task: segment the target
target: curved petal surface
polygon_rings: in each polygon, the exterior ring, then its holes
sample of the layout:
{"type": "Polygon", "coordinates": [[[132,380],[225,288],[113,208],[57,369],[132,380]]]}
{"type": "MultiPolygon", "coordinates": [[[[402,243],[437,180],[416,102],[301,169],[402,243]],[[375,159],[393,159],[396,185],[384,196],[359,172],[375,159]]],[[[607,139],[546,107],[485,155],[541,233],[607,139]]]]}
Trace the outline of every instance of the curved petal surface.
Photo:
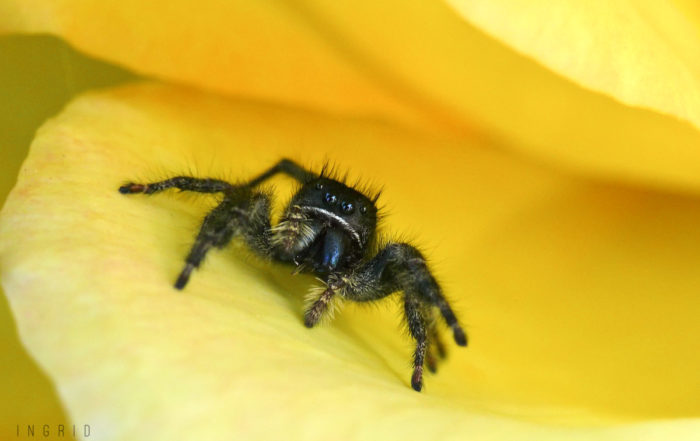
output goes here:
{"type": "Polygon", "coordinates": [[[546,2],[519,2],[513,1],[454,3],[455,7],[436,1],[331,2],[303,1],[258,2],[238,1],[199,1],[195,12],[189,0],[144,3],[133,0],[77,1],[9,0],[0,5],[0,29],[19,32],[53,32],[82,50],[147,74],[236,95],[254,97],[349,116],[374,117],[423,128],[481,135],[489,144],[531,155],[569,170],[657,187],[697,193],[700,188],[700,133],[698,129],[700,110],[697,24],[691,3],[645,2],[564,2],[552,7],[546,2]]]}
{"type": "MultiPolygon", "coordinates": [[[[700,200],[589,182],[519,160],[462,138],[436,137],[373,121],[349,120],[253,102],[231,101],[171,86],[145,84],[80,97],[39,131],[17,184],[0,216],[1,279],[18,322],[21,338],[55,382],[73,421],[88,422],[99,439],[329,439],[465,439],[693,439],[698,433],[700,356],[696,350],[700,246],[697,230],[700,200]],[[167,195],[126,197],[115,191],[125,180],[157,180],[180,172],[237,179],[256,173],[283,155],[317,166],[327,157],[348,168],[351,178],[363,177],[385,187],[383,198],[390,214],[384,223],[385,234],[412,238],[423,245],[470,334],[470,348],[450,347],[450,356],[437,375],[428,377],[425,393],[415,393],[408,386],[410,342],[398,329],[398,305],[388,300],[369,310],[350,305],[330,324],[308,331],[301,322],[301,299],[314,280],[290,276],[288,268],[257,262],[240,248],[213,253],[183,293],[170,287],[201,219],[214,200],[167,195]]],[[[291,191],[288,181],[275,181],[278,206],[291,191]]]]}

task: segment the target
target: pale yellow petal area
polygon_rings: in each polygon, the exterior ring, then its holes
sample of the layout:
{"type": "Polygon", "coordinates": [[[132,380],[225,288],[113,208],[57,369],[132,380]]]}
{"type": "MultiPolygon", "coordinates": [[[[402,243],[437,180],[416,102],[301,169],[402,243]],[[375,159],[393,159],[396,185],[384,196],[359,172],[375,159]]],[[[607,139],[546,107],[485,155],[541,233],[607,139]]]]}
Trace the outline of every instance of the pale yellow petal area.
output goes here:
{"type": "Polygon", "coordinates": [[[697,1],[614,0],[570,1],[555,2],[544,0],[447,0],[468,21],[513,48],[583,86],[612,96],[627,104],[661,111],[693,123],[696,128],[700,128],[700,8],[697,1]]]}
{"type": "MultiPolygon", "coordinates": [[[[526,23],[511,15],[505,15],[497,31],[489,27],[493,39],[446,2],[401,0],[342,2],[297,1],[263,2],[202,0],[195,5],[185,0],[142,2],[131,0],[77,1],[7,0],[0,5],[0,28],[7,32],[50,32],[62,37],[82,51],[129,67],[139,72],[231,94],[303,106],[339,115],[389,120],[425,129],[477,134],[491,145],[518,151],[576,172],[663,188],[697,193],[700,189],[700,143],[697,62],[693,56],[695,22],[691,2],[677,12],[671,4],[612,2],[601,18],[608,28],[596,27],[594,12],[604,8],[600,2],[579,18],[571,17],[580,7],[568,2],[552,8],[551,27],[577,24],[549,57],[583,65],[574,73],[539,58],[544,38],[522,38],[534,48],[514,45],[512,37],[549,29],[533,11],[526,23]],[[601,42],[600,29],[631,29],[631,35],[613,39],[606,51],[587,51],[579,60],[576,49],[590,41],[601,42]],[[629,46],[617,60],[612,53],[624,44],[629,46]],[[661,65],[652,72],[649,67],[657,57],[661,65]],[[572,41],[590,30],[589,39],[572,41]],[[643,110],[623,103],[648,107],[643,110]]],[[[497,22],[497,1],[487,18],[497,22]]]]}
{"type": "MultiPolygon", "coordinates": [[[[1,279],[25,345],[53,379],[73,422],[91,425],[95,439],[212,439],[591,440],[692,440],[700,434],[700,355],[697,350],[700,276],[696,264],[700,258],[700,199],[589,182],[453,137],[436,137],[370,120],[348,120],[251,101],[230,101],[175,87],[146,84],[81,97],[41,128],[0,218],[1,279]],[[384,235],[407,238],[422,246],[471,336],[468,349],[449,344],[450,355],[437,374],[427,376],[425,392],[415,393],[409,386],[411,342],[400,326],[400,305],[390,299],[370,309],[348,304],[332,321],[309,331],[302,324],[302,298],[315,280],[290,274],[290,268],[256,261],[240,246],[213,252],[182,293],[171,288],[203,215],[215,202],[212,197],[171,194],[123,196],[116,189],[127,180],[157,180],[180,173],[241,179],[252,176],[285,155],[316,168],[329,158],[351,174],[384,187],[384,235]]],[[[292,192],[287,178],[274,180],[278,207],[292,192]]]]}
{"type": "MultiPolygon", "coordinates": [[[[0,289],[0,398],[0,431],[4,439],[16,435],[17,425],[22,425],[21,435],[26,435],[26,424],[35,424],[38,428],[36,433],[43,434],[43,425],[48,424],[55,436],[58,424],[66,425],[64,413],[60,407],[53,386],[45,375],[30,358],[18,338],[15,323],[1,287],[0,289]]],[[[26,144],[23,148],[6,141],[2,148],[2,161],[0,161],[0,207],[13,186],[16,175],[22,160],[28,150],[26,144]]],[[[74,439],[69,435],[65,439],[69,440],[74,439]]]]}
{"type": "MultiPolygon", "coordinates": [[[[20,167],[27,154],[36,129],[50,116],[60,111],[71,94],[87,88],[115,84],[128,78],[123,72],[118,72],[108,66],[101,66],[88,59],[78,57],[55,38],[38,37],[28,38],[2,36],[0,40],[0,94],[3,104],[0,108],[0,207],[4,204],[6,198],[15,184],[20,167]]],[[[0,291],[0,440],[15,439],[29,438],[29,426],[33,428],[35,439],[72,441],[72,424],[67,420],[57,395],[54,385],[28,354],[17,335],[16,322],[12,316],[4,291],[0,291]],[[59,435],[60,426],[64,426],[63,435],[59,435]]]]}

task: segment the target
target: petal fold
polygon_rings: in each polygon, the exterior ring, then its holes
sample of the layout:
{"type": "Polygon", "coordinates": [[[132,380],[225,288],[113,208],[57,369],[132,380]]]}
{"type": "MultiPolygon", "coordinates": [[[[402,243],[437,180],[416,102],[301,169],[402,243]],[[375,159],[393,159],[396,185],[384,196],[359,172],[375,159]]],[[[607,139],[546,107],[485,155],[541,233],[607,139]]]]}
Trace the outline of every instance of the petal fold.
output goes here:
{"type": "Polygon", "coordinates": [[[449,4],[468,21],[509,46],[547,66],[554,71],[586,87],[611,96],[630,105],[656,110],[690,122],[700,129],[700,10],[696,2],[680,1],[627,0],[578,2],[572,1],[559,2],[519,0],[478,1],[448,0],[449,4]]]}
{"type": "Polygon", "coordinates": [[[700,175],[695,164],[700,163],[699,94],[697,19],[691,3],[617,1],[586,3],[586,7],[568,1],[551,8],[547,2],[434,2],[376,1],[342,2],[298,1],[262,2],[205,0],[197,3],[196,13],[188,0],[143,3],[132,0],[106,0],[98,3],[73,0],[6,0],[0,7],[0,30],[19,32],[52,32],[87,53],[124,65],[141,73],[235,95],[253,97],[353,117],[374,117],[425,129],[477,135],[500,148],[507,148],[578,173],[679,191],[700,192],[700,175]]]}

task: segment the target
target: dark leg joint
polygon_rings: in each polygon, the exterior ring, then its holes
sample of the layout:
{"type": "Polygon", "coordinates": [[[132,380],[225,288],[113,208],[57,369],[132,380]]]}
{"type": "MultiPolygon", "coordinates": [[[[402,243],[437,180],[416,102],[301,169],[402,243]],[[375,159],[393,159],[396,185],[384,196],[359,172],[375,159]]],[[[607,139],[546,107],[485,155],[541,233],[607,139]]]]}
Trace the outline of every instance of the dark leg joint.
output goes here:
{"type": "Polygon", "coordinates": [[[427,344],[425,340],[418,340],[414,356],[414,371],[412,376],[411,383],[413,389],[420,392],[422,389],[423,365],[425,360],[425,356],[427,348],[427,344]]]}
{"type": "Polygon", "coordinates": [[[124,185],[119,188],[119,192],[122,194],[130,194],[141,193],[145,192],[148,187],[147,186],[142,184],[129,183],[124,185]]]}
{"type": "Polygon", "coordinates": [[[456,343],[460,346],[467,346],[467,337],[465,333],[461,327],[457,324],[456,324],[452,326],[453,330],[454,339],[456,343]]]}
{"type": "Polygon", "coordinates": [[[416,366],[413,373],[411,383],[412,388],[419,393],[422,389],[422,366],[416,366]]]}
{"type": "Polygon", "coordinates": [[[177,290],[182,290],[188,282],[189,279],[192,272],[195,267],[192,263],[187,263],[182,271],[179,276],[174,286],[177,290]]]}

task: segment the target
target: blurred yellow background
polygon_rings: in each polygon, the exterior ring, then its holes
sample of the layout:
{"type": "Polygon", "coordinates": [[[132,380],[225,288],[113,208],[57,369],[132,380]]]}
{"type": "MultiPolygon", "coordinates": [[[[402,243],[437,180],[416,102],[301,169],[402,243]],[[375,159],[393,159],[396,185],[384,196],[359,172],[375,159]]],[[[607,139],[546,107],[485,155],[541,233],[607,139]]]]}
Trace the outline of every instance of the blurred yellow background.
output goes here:
{"type": "MultiPolygon", "coordinates": [[[[0,99],[3,104],[0,108],[0,205],[3,204],[15,181],[20,167],[36,130],[45,120],[58,112],[74,95],[89,89],[114,85],[136,78],[133,74],[121,69],[92,59],[79,54],[55,37],[43,36],[6,36],[0,38],[0,99]]],[[[51,432],[57,424],[69,424],[51,382],[24,349],[17,336],[16,326],[4,294],[0,299],[0,388],[2,395],[0,402],[0,434],[14,434],[18,425],[34,424],[38,435],[44,423],[51,426],[51,432]]]]}

